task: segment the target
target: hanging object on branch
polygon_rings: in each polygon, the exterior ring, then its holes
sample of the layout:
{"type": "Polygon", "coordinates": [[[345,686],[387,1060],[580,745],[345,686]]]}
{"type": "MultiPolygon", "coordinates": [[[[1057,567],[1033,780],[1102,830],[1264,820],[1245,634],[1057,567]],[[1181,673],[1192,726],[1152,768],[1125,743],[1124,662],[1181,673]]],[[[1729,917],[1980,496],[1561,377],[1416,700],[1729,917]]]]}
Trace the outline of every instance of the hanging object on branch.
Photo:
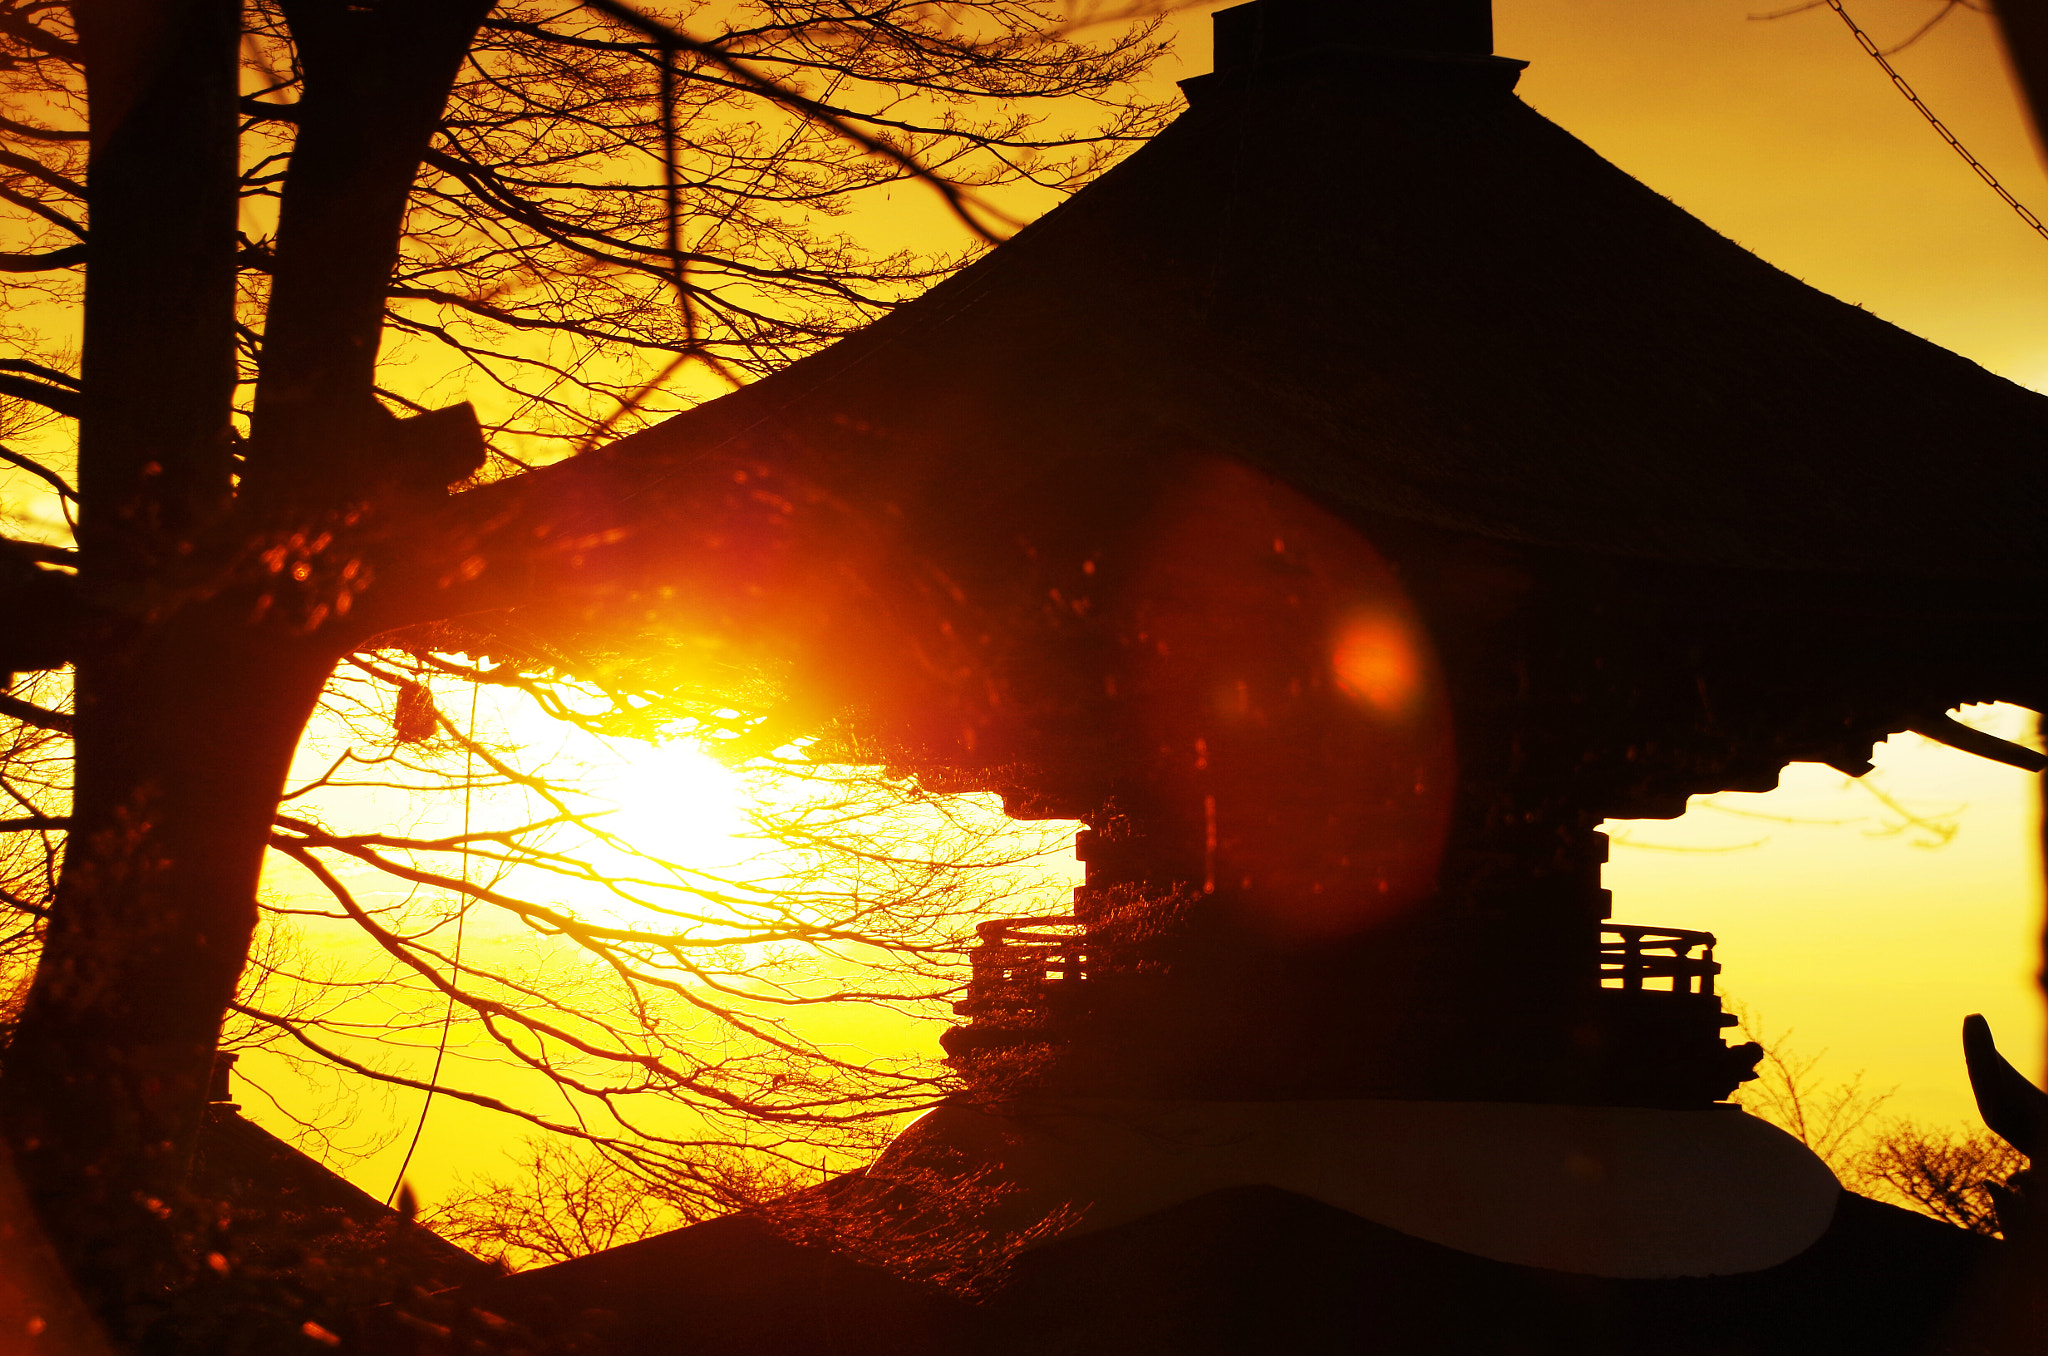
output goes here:
{"type": "Polygon", "coordinates": [[[431,693],[425,685],[412,680],[403,680],[400,685],[393,713],[394,741],[405,744],[417,744],[429,740],[434,734],[438,719],[438,712],[431,693]]]}

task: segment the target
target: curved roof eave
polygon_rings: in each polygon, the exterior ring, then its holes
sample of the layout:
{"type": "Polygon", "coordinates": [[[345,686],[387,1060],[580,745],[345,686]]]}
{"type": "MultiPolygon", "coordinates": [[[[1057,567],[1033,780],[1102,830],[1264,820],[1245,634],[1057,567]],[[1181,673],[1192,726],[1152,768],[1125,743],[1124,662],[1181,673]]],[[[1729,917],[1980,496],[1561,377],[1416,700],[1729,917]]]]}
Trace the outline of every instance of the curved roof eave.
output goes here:
{"type": "Polygon", "coordinates": [[[1785,274],[1712,231],[1492,84],[1366,63],[1367,71],[1221,83],[1159,137],[1058,209],[947,282],[820,355],[615,445],[625,463],[715,444],[780,462],[841,492],[887,501],[911,530],[949,537],[982,506],[1067,500],[1186,455],[1232,456],[1290,483],[1338,513],[1388,515],[1487,537],[1697,566],[2024,583],[2048,580],[2048,536],[2037,523],[2048,494],[2048,400],[1785,274]]]}

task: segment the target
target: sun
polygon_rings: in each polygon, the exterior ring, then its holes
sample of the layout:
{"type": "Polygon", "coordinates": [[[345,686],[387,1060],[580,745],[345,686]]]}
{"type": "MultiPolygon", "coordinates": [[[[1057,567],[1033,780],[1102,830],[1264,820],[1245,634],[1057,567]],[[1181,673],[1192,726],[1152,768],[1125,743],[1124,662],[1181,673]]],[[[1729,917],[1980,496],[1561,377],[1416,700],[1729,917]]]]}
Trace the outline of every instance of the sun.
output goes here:
{"type": "Polygon", "coordinates": [[[541,823],[566,811],[575,818],[525,837],[499,882],[507,892],[606,926],[663,932],[676,925],[671,909],[703,917],[707,893],[751,895],[780,870],[756,821],[773,808],[763,802],[761,772],[723,762],[687,733],[654,740],[608,737],[501,695],[480,718],[479,728],[513,749],[521,785],[503,785],[476,797],[472,807],[478,827],[541,823]]]}
{"type": "Polygon", "coordinates": [[[588,784],[594,800],[613,806],[595,822],[645,856],[697,870],[727,873],[742,867],[760,851],[761,843],[748,837],[752,796],[745,777],[686,739],[620,749],[617,760],[593,765],[588,784]]]}

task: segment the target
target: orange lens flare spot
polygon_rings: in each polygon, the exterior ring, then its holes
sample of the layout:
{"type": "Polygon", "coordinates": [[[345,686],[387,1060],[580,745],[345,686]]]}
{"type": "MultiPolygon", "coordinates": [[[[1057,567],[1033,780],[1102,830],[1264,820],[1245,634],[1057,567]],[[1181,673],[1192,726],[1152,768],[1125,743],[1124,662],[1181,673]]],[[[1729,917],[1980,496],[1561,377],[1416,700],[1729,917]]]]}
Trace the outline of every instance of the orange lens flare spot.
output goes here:
{"type": "Polygon", "coordinates": [[[1411,630],[1402,620],[1382,614],[1353,614],[1337,628],[1331,663],[1338,688],[1351,698],[1389,717],[1404,716],[1414,707],[1421,687],[1422,666],[1411,630]]]}

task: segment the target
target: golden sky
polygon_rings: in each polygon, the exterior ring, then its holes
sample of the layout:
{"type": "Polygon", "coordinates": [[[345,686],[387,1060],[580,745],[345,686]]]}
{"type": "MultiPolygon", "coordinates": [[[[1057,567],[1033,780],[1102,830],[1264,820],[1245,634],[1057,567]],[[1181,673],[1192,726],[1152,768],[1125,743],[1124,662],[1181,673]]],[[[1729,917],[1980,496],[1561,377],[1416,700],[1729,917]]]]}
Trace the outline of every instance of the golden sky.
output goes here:
{"type": "MultiPolygon", "coordinates": [[[[1905,733],[1879,748],[1876,771],[1858,782],[1817,764],[1793,764],[1774,793],[1702,796],[1680,821],[1610,822],[1615,847],[1605,875],[1619,920],[1709,930],[1718,935],[1722,992],[1748,1009],[1761,1036],[1820,1059],[1819,1072],[1830,1082],[1862,1075],[1866,1088],[1893,1093],[1882,1111],[1942,1126],[1975,1121],[1959,1046],[1960,1018],[1971,1011],[1985,1013],[2006,1052],[2024,1069],[2039,1066],[2041,1002],[2033,981],[2040,910],[2034,778],[1905,733]]],[[[2009,706],[1967,709],[1965,721],[2011,739],[2029,740],[2033,715],[2009,706]]]]}
{"type": "MultiPolygon", "coordinates": [[[[2048,246],[1987,189],[1906,103],[1826,7],[1756,22],[1745,0],[1572,0],[1568,3],[1503,0],[1497,6],[1498,50],[1532,61],[1520,90],[1528,101],[1613,161],[1748,248],[1796,276],[2028,385],[2048,385],[2048,327],[2041,322],[2048,293],[2048,246]]],[[[1986,16],[1959,7],[1922,40],[1896,55],[1895,64],[1938,115],[2022,201],[2048,205],[2048,190],[1986,16]]],[[[1942,8],[1940,0],[1862,0],[1849,10],[1883,46],[1903,39],[1942,8]]]]}
{"type": "MultiPolygon", "coordinates": [[[[2023,383],[2048,390],[2048,244],[2014,216],[1924,124],[1825,7],[1759,22],[1741,0],[1497,0],[1497,50],[1532,62],[1520,90],[1530,103],[1637,177],[1781,268],[2023,383]]],[[[1874,792],[1824,768],[1794,767],[1776,794],[1718,797],[1679,821],[1622,826],[1608,877],[1622,921],[1714,929],[1722,937],[1723,986],[1805,1052],[1825,1051],[1824,1072],[1898,1090],[1890,1109],[1934,1122],[1961,1122],[1970,1112],[1954,1030],[1965,1011],[1985,1011],[2022,1067],[2039,1065],[2041,1009],[2031,985],[2040,904],[2031,779],[1904,735],[1881,751],[1874,792]]],[[[1895,62],[1954,131],[2024,200],[2048,211],[2048,189],[1984,16],[1960,8],[1895,62]]],[[[491,1151],[518,1136],[485,1114],[442,1103],[430,1122],[412,1173],[431,1198],[459,1171],[500,1171],[491,1151]]],[[[922,189],[901,188],[890,211],[863,214],[860,223],[924,245],[948,236],[922,189]]],[[[1858,0],[1849,8],[1883,44],[1902,39],[1942,8],[1938,0],[1858,0]]],[[[1175,15],[1181,45],[1164,78],[1199,73],[1209,64],[1206,11],[1175,15]]],[[[418,1113],[414,1094],[366,1095],[359,1128],[405,1125],[418,1113]]],[[[2010,736],[2023,735],[2031,718],[2009,708],[1981,708],[1966,718],[2010,736]]],[[[367,1188],[384,1194],[401,1144],[351,1169],[367,1188]]]]}
{"type": "MultiPolygon", "coordinates": [[[[2033,388],[2048,389],[2048,244],[2015,216],[1927,126],[1825,6],[1762,22],[1747,16],[1783,7],[1724,0],[1498,0],[1497,50],[1532,62],[1519,91],[1534,107],[1726,235],[1802,279],[2033,388]]],[[[1825,1050],[1824,1071],[1897,1091],[1887,1110],[1940,1123],[1971,1117],[1956,1028],[1964,1012],[1985,1011],[2016,1063],[2040,1066],[2041,1006],[2032,984],[2040,903],[2033,778],[1904,735],[1885,746],[1873,781],[1912,810],[1950,819],[1957,832],[1943,847],[1926,831],[1885,832],[1900,818],[1832,769],[1796,766],[1772,796],[1715,796],[1712,803],[1745,813],[1844,823],[1784,823],[1698,809],[1677,823],[1631,825],[1624,839],[1669,847],[1721,847],[1764,839],[1763,846],[1725,853],[1617,846],[1607,876],[1619,919],[1717,930],[1726,989],[1809,1054],[1825,1050]]],[[[1892,60],[1944,122],[2024,203],[2048,210],[2048,187],[1986,16],[1962,8],[1892,60]]],[[[1853,0],[1848,9],[1882,47],[1902,40],[1943,8],[1938,0],[1853,0]]],[[[1974,710],[1969,720],[2016,738],[2031,724],[2023,712],[1974,710]]]]}
{"type": "MultiPolygon", "coordinates": [[[[2048,248],[1925,123],[1825,6],[1763,21],[1748,16],[1786,7],[1740,0],[1495,0],[1496,51],[1531,62],[1517,90],[1526,101],[1618,165],[1776,266],[2025,385],[2048,391],[2048,248]]],[[[1946,818],[1957,830],[1943,847],[1927,847],[1927,833],[1885,831],[1898,817],[1830,768],[1795,767],[1772,796],[1723,796],[1677,823],[1633,825],[1616,851],[1607,875],[1620,920],[1717,930],[1726,989],[1804,1052],[1824,1052],[1823,1073],[1897,1091],[1888,1109],[1933,1122],[1960,1122],[1972,1114],[1955,1031],[1964,1012],[1985,1011],[2016,1063],[2040,1065],[2041,1014],[2033,982],[2040,901],[2033,779],[1906,735],[1880,750],[1875,784],[1911,809],[1946,818]],[[1730,811],[1842,824],[1745,820],[1730,811]],[[1765,840],[1739,851],[1673,851],[1669,848],[1719,848],[1765,840]]],[[[1892,61],[1945,123],[2022,201],[2048,213],[2048,185],[1987,16],[1960,7],[1892,61]]],[[[1904,40],[1945,7],[1941,0],[1852,0],[1848,10],[1882,47],[1904,40]]],[[[1176,15],[1178,76],[1208,69],[1207,11],[1176,15]]],[[[2031,724],[2023,712],[1983,709],[1967,718],[2016,738],[2031,724]]]]}

